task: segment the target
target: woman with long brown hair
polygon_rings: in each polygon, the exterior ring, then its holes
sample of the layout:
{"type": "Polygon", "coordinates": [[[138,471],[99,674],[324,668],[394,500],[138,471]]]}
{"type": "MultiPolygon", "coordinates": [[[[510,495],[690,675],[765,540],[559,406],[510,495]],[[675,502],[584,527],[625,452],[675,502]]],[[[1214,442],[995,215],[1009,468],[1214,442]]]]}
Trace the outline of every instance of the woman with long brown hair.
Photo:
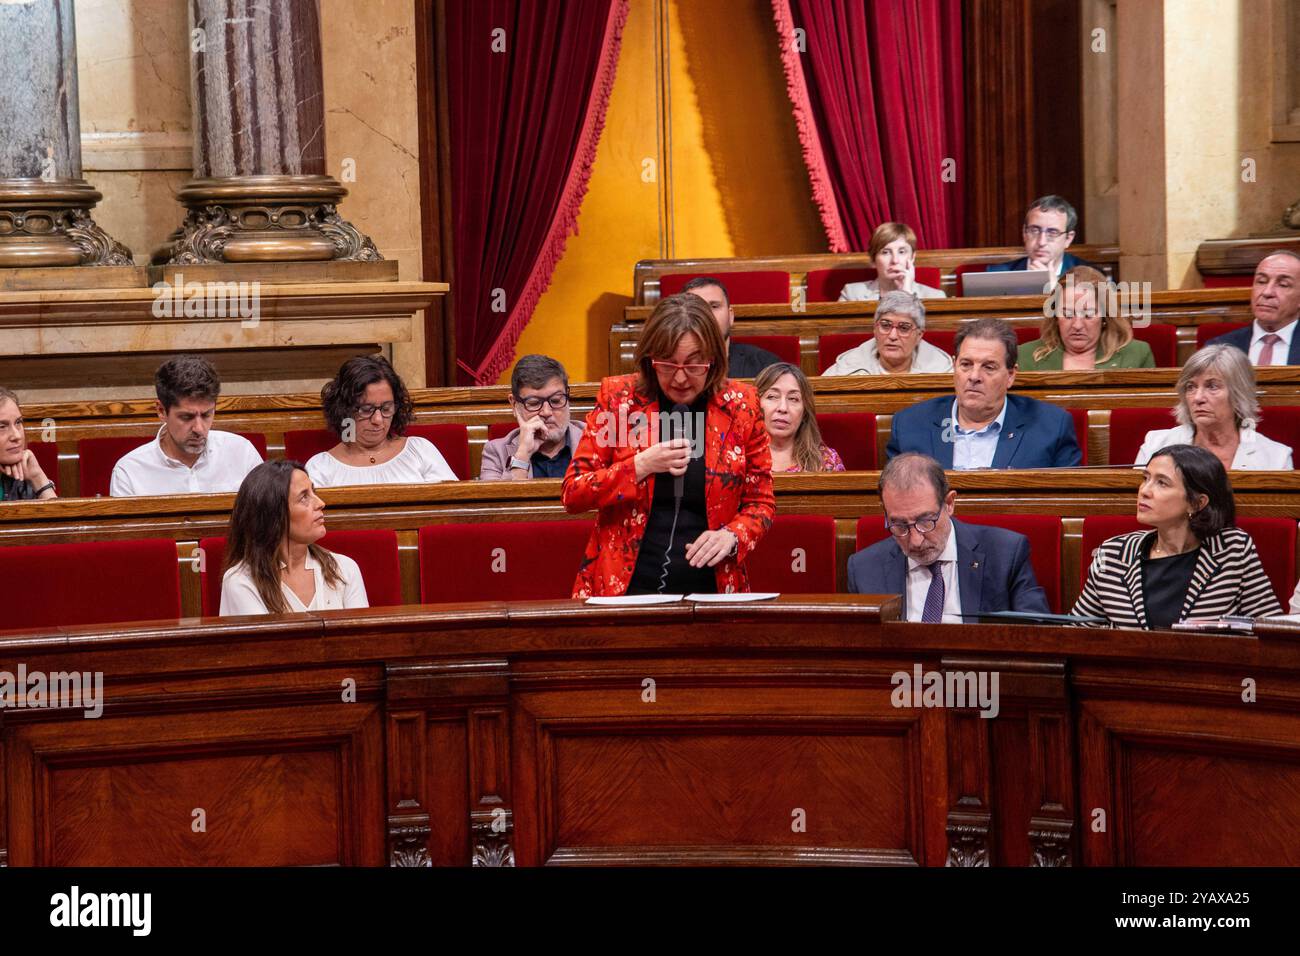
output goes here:
{"type": "Polygon", "coordinates": [[[744,561],[772,523],[775,511],[769,441],[753,386],[727,378],[727,349],[710,309],[701,297],[687,293],[662,298],[647,321],[635,351],[637,374],[605,378],[563,485],[562,500],[569,513],[599,512],[574,589],[574,597],[644,593],[736,592],[749,590],[744,561]]]}
{"type": "Polygon", "coordinates": [[[348,556],[330,552],[316,543],[325,535],[324,502],[316,496],[308,474],[299,462],[272,459],[252,470],[241,484],[232,512],[220,606],[221,616],[294,612],[368,607],[367,592],[357,563],[348,556]]]}
{"type": "Polygon", "coordinates": [[[759,397],[771,443],[773,473],[811,471],[844,471],[845,467],[837,452],[823,442],[816,416],[815,397],[809,382],[799,367],[789,363],[777,363],[766,368],[755,378],[755,389],[759,397]]]}

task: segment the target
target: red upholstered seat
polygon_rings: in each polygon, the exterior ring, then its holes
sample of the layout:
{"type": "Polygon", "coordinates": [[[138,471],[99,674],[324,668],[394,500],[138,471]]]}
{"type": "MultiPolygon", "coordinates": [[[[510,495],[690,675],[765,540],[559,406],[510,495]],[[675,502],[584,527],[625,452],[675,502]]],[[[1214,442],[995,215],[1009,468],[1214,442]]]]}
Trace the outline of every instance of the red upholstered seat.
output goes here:
{"type": "MultiPolygon", "coordinates": [[[[765,271],[722,272],[710,274],[723,283],[732,305],[741,304],[786,303],[791,300],[790,287],[790,276],[788,272],[771,270],[765,271]]],[[[680,292],[685,284],[703,273],[666,273],[660,277],[660,296],[664,297],[680,292]]]]}
{"type": "Polygon", "coordinates": [[[877,466],[876,441],[876,420],[874,414],[857,412],[853,413],[818,413],[817,420],[824,443],[838,452],[847,470],[854,471],[864,471],[875,470],[877,466]]]}
{"type": "Polygon", "coordinates": [[[518,426],[516,422],[513,421],[509,422],[500,422],[488,424],[488,440],[490,441],[505,437],[518,426]]]}
{"type": "Polygon", "coordinates": [[[1253,285],[1254,279],[1254,273],[1245,273],[1232,275],[1208,275],[1202,276],[1204,288],[1224,288],[1249,287],[1253,285]]]}
{"type": "MultiPolygon", "coordinates": [[[[369,606],[373,607],[402,605],[403,601],[397,535],[392,529],[332,531],[320,539],[320,545],[330,551],[348,556],[357,562],[365,584],[369,606]]],[[[226,537],[207,537],[199,541],[203,559],[200,568],[202,614],[213,617],[219,613],[223,577],[225,569],[226,537]]],[[[182,573],[193,573],[188,567],[182,567],[182,573]]]]}
{"type": "Polygon", "coordinates": [[[1119,408],[1111,411],[1109,431],[1110,437],[1110,449],[1109,462],[1113,465],[1125,465],[1134,463],[1147,433],[1152,430],[1161,430],[1175,427],[1177,423],[1171,408],[1154,407],[1150,408],[1119,408]]]}
{"type": "Polygon", "coordinates": [[[433,525],[419,529],[421,600],[426,603],[570,598],[593,525],[588,519],[538,522],[506,522],[433,525]]]}
{"type": "MultiPolygon", "coordinates": [[[[78,443],[80,497],[108,496],[113,468],[121,458],[134,449],[151,442],[156,434],[149,436],[127,436],[81,439],[78,443]]],[[[265,461],[267,455],[267,440],[263,433],[238,433],[251,442],[265,461]]]]}
{"type": "Polygon", "coordinates": [[[28,442],[28,449],[32,451],[43,471],[49,480],[55,481],[57,486],[59,477],[58,460],[58,448],[56,442],[28,442]]]}
{"type": "MultiPolygon", "coordinates": [[[[406,434],[427,439],[435,445],[459,478],[464,481],[469,475],[469,456],[467,427],[459,424],[412,424],[407,427],[406,434]]],[[[338,443],[338,437],[327,429],[285,431],[285,459],[305,463],[316,454],[327,451],[338,443]]]]}
{"type": "Polygon", "coordinates": [[[818,369],[820,375],[834,363],[837,357],[844,352],[858,346],[871,339],[873,334],[869,331],[852,333],[824,333],[819,336],[818,343],[818,369]]]}
{"type": "Polygon", "coordinates": [[[795,335],[763,335],[759,336],[733,336],[733,342],[748,344],[768,351],[778,356],[780,360],[796,366],[800,366],[800,352],[799,337],[795,335]]]}
{"type": "Polygon", "coordinates": [[[181,611],[176,543],[166,538],[65,544],[0,547],[0,573],[12,594],[6,605],[5,628],[51,628],[63,625],[100,624],[179,618],[181,611]]]}
{"type": "Polygon", "coordinates": [[[422,437],[428,440],[436,446],[459,479],[466,480],[470,477],[468,430],[464,424],[411,424],[406,430],[408,435],[422,437]]]}
{"type": "Polygon", "coordinates": [[[1300,448],[1300,406],[1267,406],[1261,408],[1258,430],[1264,436],[1286,445],[1295,451],[1300,448]]]}
{"type": "MultiPolygon", "coordinates": [[[[867,281],[877,278],[877,269],[869,266],[858,266],[811,270],[805,275],[806,302],[822,302],[837,301],[845,285],[850,283],[867,281]]],[[[914,272],[917,283],[937,289],[942,289],[942,270],[937,267],[918,266],[914,272]]]]}
{"type": "Polygon", "coordinates": [[[1157,367],[1167,368],[1180,367],[1176,357],[1177,349],[1176,328],[1172,325],[1153,323],[1133,329],[1135,340],[1147,343],[1151,348],[1157,367]]]}
{"type": "MultiPolygon", "coordinates": [[[[1286,610],[1296,582],[1296,560],[1297,522],[1290,518],[1250,517],[1237,517],[1236,525],[1252,537],[1262,564],[1282,608],[1286,610]]],[[[1085,517],[1082,534],[1081,583],[1086,582],[1094,551],[1103,542],[1111,537],[1147,527],[1139,523],[1134,515],[1107,515],[1085,517]]]]}
{"type": "MultiPolygon", "coordinates": [[[[1036,578],[1045,591],[1050,608],[1056,611],[1061,605],[1061,519],[1053,516],[1008,514],[958,514],[954,517],[969,523],[1003,528],[1026,536],[1030,543],[1030,558],[1036,578]]],[[[859,519],[856,531],[857,549],[861,550],[890,536],[890,532],[885,528],[883,515],[867,515],[859,519]]]]}
{"type": "Polygon", "coordinates": [[[1077,441],[1081,450],[1082,455],[1081,466],[1086,466],[1088,462],[1088,413],[1087,409],[1071,408],[1067,410],[1071,416],[1073,423],[1077,441]]]}
{"type": "Polygon", "coordinates": [[[108,496],[112,472],[118,460],[130,451],[153,440],[153,436],[121,436],[100,438],[84,438],[78,441],[80,497],[108,496]]]}
{"type": "Polygon", "coordinates": [[[770,529],[745,562],[753,591],[807,594],[826,594],[836,592],[836,545],[835,520],[832,516],[812,515],[778,515],[770,529]]]}
{"type": "Polygon", "coordinates": [[[962,277],[967,273],[972,272],[982,272],[986,270],[986,265],[982,263],[965,263],[956,267],[954,274],[956,280],[957,296],[964,296],[963,281],[962,277]]]}
{"type": "Polygon", "coordinates": [[[1196,332],[1196,341],[1197,349],[1202,348],[1214,338],[1249,326],[1249,322],[1231,322],[1227,323],[1209,323],[1198,325],[1196,332]]]}

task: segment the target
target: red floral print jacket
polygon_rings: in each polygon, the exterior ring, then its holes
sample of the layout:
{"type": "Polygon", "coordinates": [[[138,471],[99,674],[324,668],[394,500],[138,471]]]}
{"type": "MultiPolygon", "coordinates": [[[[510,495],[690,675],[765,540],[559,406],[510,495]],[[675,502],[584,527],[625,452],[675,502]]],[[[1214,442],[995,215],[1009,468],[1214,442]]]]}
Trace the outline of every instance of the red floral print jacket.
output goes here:
{"type": "MultiPolygon", "coordinates": [[[[638,483],[633,457],[648,445],[659,403],[636,391],[636,374],[605,378],[562,487],[562,502],[570,514],[598,509],[598,517],[574,586],[574,598],[623,594],[631,581],[653,499],[655,474],[638,483]]],[[[771,526],[775,513],[770,446],[757,395],[752,385],[728,379],[708,403],[705,419],[705,497],[709,529],[727,528],[739,538],[737,557],[725,559],[715,567],[718,592],[732,593],[750,590],[743,562],[771,526]]]]}

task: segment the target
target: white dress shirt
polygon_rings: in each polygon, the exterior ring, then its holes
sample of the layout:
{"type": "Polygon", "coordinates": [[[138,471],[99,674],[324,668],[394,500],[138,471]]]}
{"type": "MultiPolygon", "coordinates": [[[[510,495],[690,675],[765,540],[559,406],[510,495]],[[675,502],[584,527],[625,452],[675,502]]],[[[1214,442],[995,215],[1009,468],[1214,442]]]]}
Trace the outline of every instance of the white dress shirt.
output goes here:
{"type": "MultiPolygon", "coordinates": [[[[336,561],[342,581],[335,587],[327,586],[319,563],[308,551],[304,566],[313,572],[315,591],[311,602],[305,605],[286,583],[280,582],[290,612],[300,612],[350,608],[368,608],[368,600],[363,579],[358,565],[351,557],[330,551],[336,561]]],[[[224,572],[219,614],[223,616],[262,614],[269,613],[245,565],[241,563],[224,572]]],[[[282,560],[279,567],[286,568],[282,560]]]]}
{"type": "MultiPolygon", "coordinates": [[[[957,550],[954,530],[950,527],[948,539],[938,559],[945,588],[942,623],[963,623],[957,571],[957,550]]],[[[909,556],[906,586],[907,610],[906,620],[918,622],[922,620],[925,603],[932,579],[928,566],[919,564],[909,556]]]]}
{"type": "MultiPolygon", "coordinates": [[[[1242,428],[1239,434],[1239,443],[1232,462],[1232,470],[1293,470],[1293,456],[1292,449],[1261,434],[1255,428],[1242,428]]],[[[1135,467],[1144,466],[1157,451],[1169,445],[1194,443],[1193,427],[1189,425],[1181,425],[1172,429],[1154,430],[1148,432],[1135,460],[1135,467]]]]}
{"type": "MultiPolygon", "coordinates": [[[[848,283],[842,288],[838,301],[877,301],[881,296],[877,278],[868,281],[848,283]]],[[[947,298],[945,291],[917,282],[914,285],[914,294],[920,299],[947,298]]]]}
{"type": "MultiPolygon", "coordinates": [[[[1288,364],[1291,343],[1298,321],[1292,321],[1272,334],[1278,335],[1281,341],[1274,343],[1270,366],[1284,366],[1288,364]]],[[[1269,333],[1255,320],[1252,324],[1251,344],[1248,352],[1252,365],[1259,365],[1259,359],[1264,347],[1263,338],[1269,333]]]]}
{"type": "Polygon", "coordinates": [[[163,425],[154,440],[127,453],[115,464],[110,481],[110,496],[148,496],[237,491],[248,473],[264,461],[252,443],[242,436],[230,431],[210,430],[204,450],[192,467],[170,457],[162,449],[161,438],[165,429],[163,425]]]}
{"type": "MultiPolygon", "coordinates": [[[[873,337],[860,345],[841,353],[832,365],[824,371],[822,375],[888,374],[879,361],[877,340],[873,337]]],[[[922,339],[918,344],[913,354],[910,373],[944,373],[953,371],[953,359],[945,352],[922,339]]]]}
{"type": "Polygon", "coordinates": [[[316,454],[306,464],[306,470],[316,488],[352,485],[413,483],[429,483],[459,480],[433,442],[418,436],[408,436],[404,448],[392,460],[374,465],[356,466],[342,462],[327,451],[316,454]]]}
{"type": "Polygon", "coordinates": [[[964,430],[958,423],[958,405],[955,398],[952,407],[951,419],[952,439],[954,444],[953,470],[966,470],[992,467],[1004,422],[1008,404],[1004,396],[1003,406],[995,420],[977,431],[964,430]]]}

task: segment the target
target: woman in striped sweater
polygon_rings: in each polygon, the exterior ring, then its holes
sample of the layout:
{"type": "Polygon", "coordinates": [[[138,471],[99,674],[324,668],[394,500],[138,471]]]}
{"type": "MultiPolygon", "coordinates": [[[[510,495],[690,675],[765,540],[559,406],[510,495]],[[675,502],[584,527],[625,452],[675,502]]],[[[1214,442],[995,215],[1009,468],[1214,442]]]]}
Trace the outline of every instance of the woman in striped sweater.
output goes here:
{"type": "Polygon", "coordinates": [[[1072,613],[1107,618],[1112,626],[1152,629],[1165,628],[1181,620],[1210,620],[1229,615],[1256,617],[1282,614],[1250,535],[1236,528],[1233,495],[1224,467],[1214,454],[1197,446],[1182,444],[1161,448],[1147,461],[1138,495],[1137,520],[1151,528],[1109,538],[1095,551],[1088,579],[1072,613]]]}

